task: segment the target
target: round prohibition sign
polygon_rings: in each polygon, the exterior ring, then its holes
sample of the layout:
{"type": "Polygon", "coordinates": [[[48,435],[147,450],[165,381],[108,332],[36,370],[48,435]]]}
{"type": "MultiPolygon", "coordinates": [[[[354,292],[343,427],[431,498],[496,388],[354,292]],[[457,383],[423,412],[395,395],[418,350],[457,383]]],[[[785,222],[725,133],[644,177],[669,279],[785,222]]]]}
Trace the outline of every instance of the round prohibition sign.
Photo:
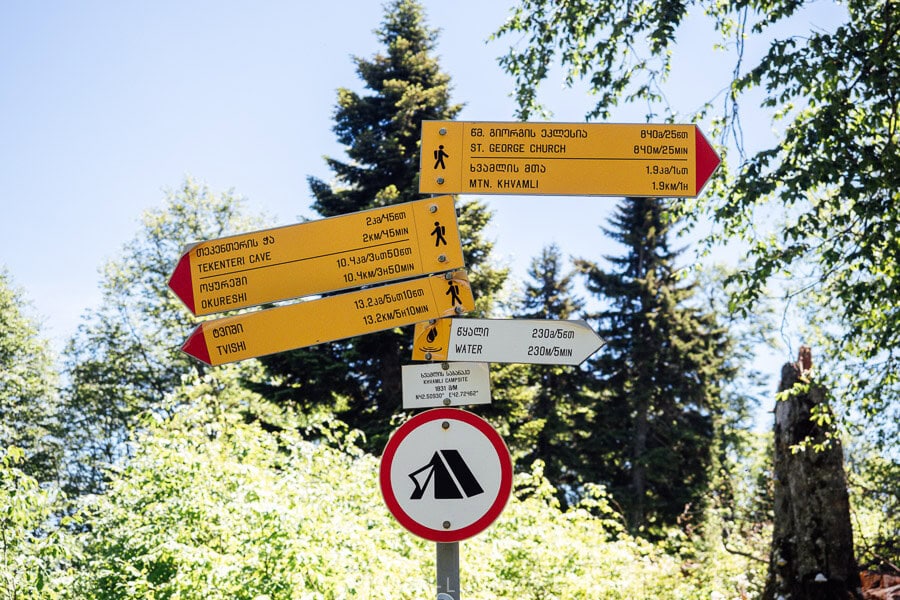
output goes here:
{"type": "Polygon", "coordinates": [[[422,538],[437,542],[456,542],[474,536],[488,527],[502,512],[510,496],[512,487],[512,463],[508,449],[500,436],[487,421],[470,412],[454,408],[436,408],[416,415],[399,427],[387,442],[379,467],[379,483],[385,503],[392,514],[403,527],[422,538]]]}

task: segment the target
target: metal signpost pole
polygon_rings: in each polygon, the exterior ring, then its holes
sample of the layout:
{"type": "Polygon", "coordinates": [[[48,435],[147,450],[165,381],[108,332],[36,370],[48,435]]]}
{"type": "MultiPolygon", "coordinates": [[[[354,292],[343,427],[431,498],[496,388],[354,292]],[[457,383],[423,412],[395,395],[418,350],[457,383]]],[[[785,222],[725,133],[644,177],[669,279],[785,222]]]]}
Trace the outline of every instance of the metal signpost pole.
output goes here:
{"type": "Polygon", "coordinates": [[[436,542],[436,576],[437,600],[460,600],[459,583],[460,579],[459,570],[459,542],[452,542],[446,543],[436,542]]]}
{"type": "Polygon", "coordinates": [[[428,410],[412,417],[395,430],[387,442],[379,466],[379,483],[385,503],[398,522],[413,534],[436,543],[435,578],[437,600],[456,600],[460,599],[459,543],[483,531],[499,516],[508,501],[512,491],[513,469],[509,451],[499,433],[485,420],[470,412],[456,408],[441,407],[428,410]]]}
{"type": "Polygon", "coordinates": [[[441,543],[439,541],[436,545],[436,570],[437,600],[460,600],[459,583],[459,542],[441,543]]]}

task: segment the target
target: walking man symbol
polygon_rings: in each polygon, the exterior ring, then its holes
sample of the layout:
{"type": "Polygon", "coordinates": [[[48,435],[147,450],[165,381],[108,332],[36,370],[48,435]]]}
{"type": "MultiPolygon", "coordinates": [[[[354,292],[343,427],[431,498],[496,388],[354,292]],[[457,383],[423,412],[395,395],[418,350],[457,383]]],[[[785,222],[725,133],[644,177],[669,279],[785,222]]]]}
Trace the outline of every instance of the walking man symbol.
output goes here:
{"type": "Polygon", "coordinates": [[[458,451],[453,449],[437,450],[429,462],[424,466],[408,475],[413,482],[415,488],[410,498],[412,500],[422,499],[429,485],[433,481],[434,499],[456,499],[469,498],[485,492],[463,459],[458,451]],[[423,481],[418,478],[419,474],[424,474],[423,481]]]}
{"type": "Polygon", "coordinates": [[[452,280],[447,283],[449,283],[448,289],[445,293],[445,295],[450,295],[451,299],[451,306],[462,305],[462,300],[459,295],[459,286],[452,280]]]}
{"type": "Polygon", "coordinates": [[[439,221],[435,221],[434,224],[435,226],[430,235],[435,236],[435,246],[437,247],[442,244],[447,246],[447,241],[444,235],[446,232],[446,226],[441,225],[439,221]]]}
{"type": "Polygon", "coordinates": [[[435,159],[434,169],[438,169],[439,167],[442,169],[446,169],[444,158],[448,158],[449,156],[444,150],[444,145],[439,145],[437,150],[433,151],[433,155],[435,159]]]}

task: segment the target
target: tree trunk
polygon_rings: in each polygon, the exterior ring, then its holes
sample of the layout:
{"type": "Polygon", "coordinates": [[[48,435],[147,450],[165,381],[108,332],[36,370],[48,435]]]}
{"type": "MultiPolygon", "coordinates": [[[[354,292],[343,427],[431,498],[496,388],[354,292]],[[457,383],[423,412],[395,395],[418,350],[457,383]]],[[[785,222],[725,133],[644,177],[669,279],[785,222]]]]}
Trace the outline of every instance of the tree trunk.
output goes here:
{"type": "Polygon", "coordinates": [[[638,401],[636,409],[635,424],[632,453],[632,481],[633,503],[629,520],[632,531],[637,531],[646,523],[646,471],[645,466],[649,425],[648,421],[649,401],[642,396],[638,401]]]}
{"type": "Polygon", "coordinates": [[[821,600],[861,598],[859,573],[854,556],[847,487],[841,444],[828,422],[821,425],[811,418],[811,413],[828,411],[824,389],[808,383],[807,375],[812,363],[809,348],[802,347],[799,362],[784,364],[779,392],[792,390],[788,398],[777,402],[775,411],[774,500],[774,527],[768,574],[763,600],[821,600]],[[804,442],[806,446],[798,450],[798,445],[804,442]],[[825,449],[815,449],[822,443],[825,449]]]}

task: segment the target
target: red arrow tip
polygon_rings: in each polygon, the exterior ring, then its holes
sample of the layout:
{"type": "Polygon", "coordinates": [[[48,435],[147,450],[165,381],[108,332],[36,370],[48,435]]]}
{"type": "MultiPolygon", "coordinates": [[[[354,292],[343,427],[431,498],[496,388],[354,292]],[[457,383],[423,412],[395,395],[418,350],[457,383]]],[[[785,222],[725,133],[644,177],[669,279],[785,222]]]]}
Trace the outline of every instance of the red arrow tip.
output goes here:
{"type": "Polygon", "coordinates": [[[190,335],[183,345],[182,350],[187,354],[207,364],[211,365],[210,356],[201,325],[196,328],[190,335]]]}
{"type": "Polygon", "coordinates": [[[696,152],[696,194],[698,195],[720,163],[721,159],[709,142],[700,130],[696,128],[695,144],[696,152]]]}
{"type": "Polygon", "coordinates": [[[188,252],[181,256],[168,283],[169,287],[175,294],[188,308],[194,314],[196,314],[194,301],[190,267],[190,256],[188,252]]]}

